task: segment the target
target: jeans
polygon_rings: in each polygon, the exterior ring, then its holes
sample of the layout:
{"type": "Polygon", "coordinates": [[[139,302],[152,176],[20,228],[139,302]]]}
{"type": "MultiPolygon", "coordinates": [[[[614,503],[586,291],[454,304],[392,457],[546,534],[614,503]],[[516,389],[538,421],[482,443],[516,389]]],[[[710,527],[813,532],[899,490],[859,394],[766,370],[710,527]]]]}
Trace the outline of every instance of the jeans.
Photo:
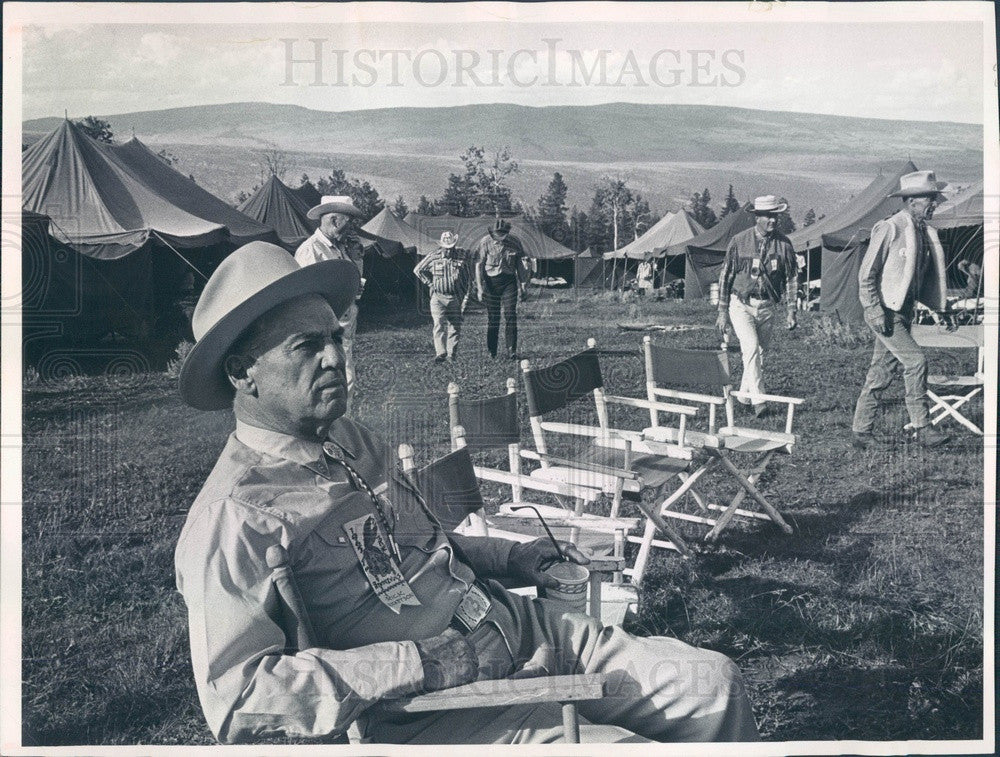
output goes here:
{"type": "Polygon", "coordinates": [[[454,357],[460,333],[463,318],[460,298],[454,295],[446,295],[432,292],[430,300],[430,310],[433,321],[433,339],[436,356],[454,357]]]}
{"type": "Polygon", "coordinates": [[[895,311],[887,311],[887,321],[891,322],[891,332],[885,335],[877,334],[871,363],[862,389],[857,401],[852,426],[853,432],[868,433],[873,428],[878,402],[878,395],[891,384],[900,365],[902,368],[905,392],[905,401],[910,420],[914,428],[921,428],[929,424],[929,414],[927,396],[927,364],[923,351],[912,337],[910,331],[912,315],[895,311]]]}
{"type": "MultiPolygon", "coordinates": [[[[743,370],[740,391],[754,395],[765,394],[763,382],[763,354],[770,343],[773,331],[775,308],[774,303],[768,301],[752,300],[753,304],[745,304],[736,297],[731,295],[729,310],[730,322],[739,340],[742,354],[743,370]]],[[[764,403],[753,401],[755,405],[764,403]]]]}
{"type": "Polygon", "coordinates": [[[518,292],[518,280],[514,274],[501,274],[496,276],[484,276],[484,298],[487,311],[487,347],[491,355],[495,357],[497,353],[501,305],[504,312],[505,340],[506,351],[510,354],[517,353],[517,319],[516,312],[518,292]]]}

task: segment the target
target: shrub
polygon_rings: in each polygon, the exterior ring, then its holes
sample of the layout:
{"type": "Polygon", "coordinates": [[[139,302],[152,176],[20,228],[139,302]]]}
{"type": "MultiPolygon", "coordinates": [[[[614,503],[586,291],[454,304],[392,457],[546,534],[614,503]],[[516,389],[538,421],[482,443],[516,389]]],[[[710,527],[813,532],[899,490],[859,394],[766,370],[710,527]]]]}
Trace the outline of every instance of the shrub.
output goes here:
{"type": "Polygon", "coordinates": [[[169,361],[165,372],[167,376],[174,379],[179,377],[179,373],[185,359],[188,354],[194,346],[194,343],[184,340],[179,343],[175,350],[176,358],[169,361]]]}

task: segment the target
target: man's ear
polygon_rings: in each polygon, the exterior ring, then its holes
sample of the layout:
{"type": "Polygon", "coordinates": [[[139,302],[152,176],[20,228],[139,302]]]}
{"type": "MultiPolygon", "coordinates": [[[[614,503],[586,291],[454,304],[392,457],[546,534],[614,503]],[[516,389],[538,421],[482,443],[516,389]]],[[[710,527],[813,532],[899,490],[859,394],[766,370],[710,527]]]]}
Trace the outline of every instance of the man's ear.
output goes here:
{"type": "Polygon", "coordinates": [[[248,355],[230,355],[225,358],[224,369],[230,382],[236,390],[256,396],[256,387],[250,371],[255,361],[248,355]]]}

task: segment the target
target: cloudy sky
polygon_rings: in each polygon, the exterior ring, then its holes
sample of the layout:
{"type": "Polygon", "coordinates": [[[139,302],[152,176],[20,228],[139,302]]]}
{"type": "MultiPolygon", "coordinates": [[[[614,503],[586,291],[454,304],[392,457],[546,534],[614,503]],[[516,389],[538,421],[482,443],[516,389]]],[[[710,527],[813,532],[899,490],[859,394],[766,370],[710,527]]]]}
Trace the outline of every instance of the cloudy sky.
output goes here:
{"type": "Polygon", "coordinates": [[[28,25],[22,37],[24,118],[68,114],[73,117],[237,101],[289,103],[322,110],[508,102],[535,106],[610,102],[693,103],[897,119],[938,120],[980,123],[983,117],[983,35],[979,26],[970,22],[844,23],[763,23],[639,21],[574,22],[560,21],[497,22],[484,12],[478,22],[451,23],[443,10],[423,22],[338,20],[338,8],[330,8],[323,23],[201,23],[28,25]]]}

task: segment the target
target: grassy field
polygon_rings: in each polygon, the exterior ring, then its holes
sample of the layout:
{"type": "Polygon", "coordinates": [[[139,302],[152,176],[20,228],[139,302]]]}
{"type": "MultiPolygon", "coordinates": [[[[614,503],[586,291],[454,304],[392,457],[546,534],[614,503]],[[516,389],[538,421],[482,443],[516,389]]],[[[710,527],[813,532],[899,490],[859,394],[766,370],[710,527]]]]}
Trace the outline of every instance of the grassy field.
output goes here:
{"type": "MultiPolygon", "coordinates": [[[[796,420],[802,439],[792,456],[779,459],[759,485],[796,526],[790,538],[767,526],[734,526],[719,544],[688,564],[667,553],[658,553],[643,585],[636,634],[666,633],[731,655],[744,671],[762,735],[768,739],[956,739],[981,737],[983,641],[983,442],[957,430],[947,448],[929,451],[904,442],[899,432],[905,420],[901,381],[894,386],[877,430],[884,443],[866,455],[848,447],[851,409],[870,357],[870,344],[832,337],[810,313],[796,332],[779,332],[767,370],[770,390],[808,399],[796,420]]],[[[160,374],[35,381],[24,389],[23,734],[24,744],[211,744],[198,704],[190,669],[184,605],[174,588],[173,547],[188,509],[234,424],[230,413],[198,413],[180,403],[173,379],[160,374]]],[[[467,323],[458,365],[432,365],[429,320],[381,318],[363,325],[358,340],[360,394],[355,415],[394,442],[412,441],[424,461],[447,447],[446,385],[453,379],[469,394],[499,394],[515,365],[485,359],[483,314],[474,311],[467,323]]],[[[527,357],[545,362],[574,353],[593,335],[601,347],[606,386],[614,393],[640,395],[644,384],[639,333],[619,330],[617,324],[643,322],[693,327],[656,336],[682,346],[715,347],[708,305],[617,301],[605,295],[534,298],[521,306],[521,348],[527,357]]],[[[935,350],[931,364],[971,367],[972,355],[935,350]]],[[[580,402],[577,418],[594,423],[592,403],[580,402]]]]}

